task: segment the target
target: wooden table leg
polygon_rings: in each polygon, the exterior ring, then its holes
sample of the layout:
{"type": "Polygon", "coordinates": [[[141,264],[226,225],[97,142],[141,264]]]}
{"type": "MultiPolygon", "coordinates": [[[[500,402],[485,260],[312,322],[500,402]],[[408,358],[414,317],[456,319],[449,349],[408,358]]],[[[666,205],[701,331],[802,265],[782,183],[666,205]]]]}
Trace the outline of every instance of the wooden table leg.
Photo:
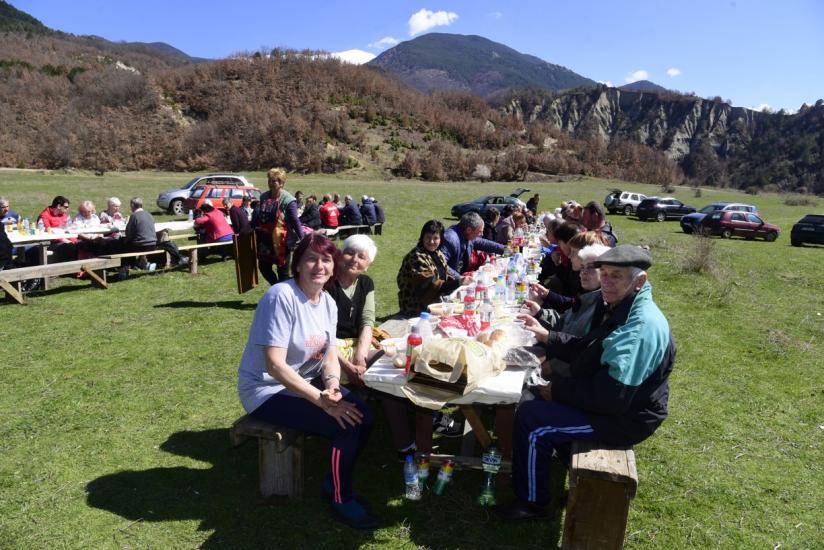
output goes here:
{"type": "Polygon", "coordinates": [[[431,410],[419,407],[415,407],[415,436],[417,451],[431,454],[432,450],[433,431],[432,416],[433,412],[431,410]]]}
{"type": "MultiPolygon", "coordinates": [[[[51,242],[47,242],[39,243],[39,247],[40,265],[47,265],[48,253],[48,248],[51,242]]],[[[49,290],[50,284],[50,278],[45,276],[43,278],[43,290],[49,290]]]]}
{"type": "Polygon", "coordinates": [[[498,445],[501,450],[503,459],[506,460],[511,460],[512,454],[513,426],[514,428],[515,404],[511,405],[497,405],[495,416],[495,430],[498,440],[498,445]]]}
{"type": "Polygon", "coordinates": [[[460,405],[460,408],[467,422],[469,422],[482,448],[488,447],[491,442],[491,438],[483,423],[472,405],[460,405]]]}

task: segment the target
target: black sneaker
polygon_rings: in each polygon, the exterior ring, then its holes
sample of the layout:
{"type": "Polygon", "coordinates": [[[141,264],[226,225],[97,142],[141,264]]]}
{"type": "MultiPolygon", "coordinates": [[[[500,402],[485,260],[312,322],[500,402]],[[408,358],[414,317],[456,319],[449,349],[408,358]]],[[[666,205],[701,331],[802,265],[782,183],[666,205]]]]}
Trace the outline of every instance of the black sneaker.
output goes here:
{"type": "Polygon", "coordinates": [[[40,277],[36,279],[30,279],[22,282],[22,293],[29,293],[34,292],[40,289],[43,281],[40,277]]]}
{"type": "Polygon", "coordinates": [[[463,434],[463,428],[462,424],[458,422],[451,416],[445,413],[437,412],[433,417],[433,431],[441,436],[449,438],[461,437],[463,434]]]}

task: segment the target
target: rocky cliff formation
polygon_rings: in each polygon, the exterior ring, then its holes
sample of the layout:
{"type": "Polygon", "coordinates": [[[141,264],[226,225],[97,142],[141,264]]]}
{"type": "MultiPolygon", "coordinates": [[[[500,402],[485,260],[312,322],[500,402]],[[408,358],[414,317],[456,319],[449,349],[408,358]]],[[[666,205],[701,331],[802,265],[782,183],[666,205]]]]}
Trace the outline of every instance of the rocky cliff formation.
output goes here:
{"type": "Polygon", "coordinates": [[[537,103],[525,104],[521,98],[514,97],[504,109],[526,123],[541,120],[558,129],[580,135],[599,135],[607,142],[619,138],[642,143],[663,151],[672,159],[680,161],[686,157],[701,139],[708,139],[717,153],[723,158],[748,144],[759,123],[771,115],[696,97],[628,91],[603,86],[595,89],[576,91],[558,95],[548,95],[537,103]]]}

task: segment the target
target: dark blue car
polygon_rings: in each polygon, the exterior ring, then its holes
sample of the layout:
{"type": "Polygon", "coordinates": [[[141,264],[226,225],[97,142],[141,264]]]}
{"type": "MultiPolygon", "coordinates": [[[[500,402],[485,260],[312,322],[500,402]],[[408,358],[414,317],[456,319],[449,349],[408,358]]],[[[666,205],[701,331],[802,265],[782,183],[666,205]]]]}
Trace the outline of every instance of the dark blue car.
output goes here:
{"type": "Polygon", "coordinates": [[[793,226],[790,237],[792,246],[800,246],[804,243],[817,244],[824,244],[824,215],[809,214],[805,216],[793,226]]]}
{"type": "Polygon", "coordinates": [[[476,212],[483,215],[490,209],[495,209],[500,211],[505,205],[510,204],[525,207],[525,205],[518,197],[522,194],[530,191],[530,189],[518,188],[508,196],[500,195],[489,195],[481,197],[472,201],[456,204],[451,209],[452,216],[459,218],[464,214],[468,212],[476,212]]]}

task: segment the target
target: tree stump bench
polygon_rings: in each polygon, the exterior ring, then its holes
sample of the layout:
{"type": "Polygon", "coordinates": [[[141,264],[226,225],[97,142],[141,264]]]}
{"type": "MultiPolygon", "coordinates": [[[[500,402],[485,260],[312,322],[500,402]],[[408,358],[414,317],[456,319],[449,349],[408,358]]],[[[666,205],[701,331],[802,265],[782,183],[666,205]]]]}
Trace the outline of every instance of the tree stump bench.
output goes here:
{"type": "Polygon", "coordinates": [[[636,494],[638,479],[633,448],[603,446],[595,442],[581,441],[573,443],[569,476],[569,488],[563,534],[562,549],[619,549],[623,546],[630,503],[636,494]]]}
{"type": "Polygon", "coordinates": [[[257,438],[259,453],[259,494],[265,499],[277,496],[286,496],[300,500],[303,496],[303,463],[304,433],[292,429],[280,427],[246,415],[235,421],[230,430],[230,437],[233,447],[238,447],[251,438],[257,438]]]}

